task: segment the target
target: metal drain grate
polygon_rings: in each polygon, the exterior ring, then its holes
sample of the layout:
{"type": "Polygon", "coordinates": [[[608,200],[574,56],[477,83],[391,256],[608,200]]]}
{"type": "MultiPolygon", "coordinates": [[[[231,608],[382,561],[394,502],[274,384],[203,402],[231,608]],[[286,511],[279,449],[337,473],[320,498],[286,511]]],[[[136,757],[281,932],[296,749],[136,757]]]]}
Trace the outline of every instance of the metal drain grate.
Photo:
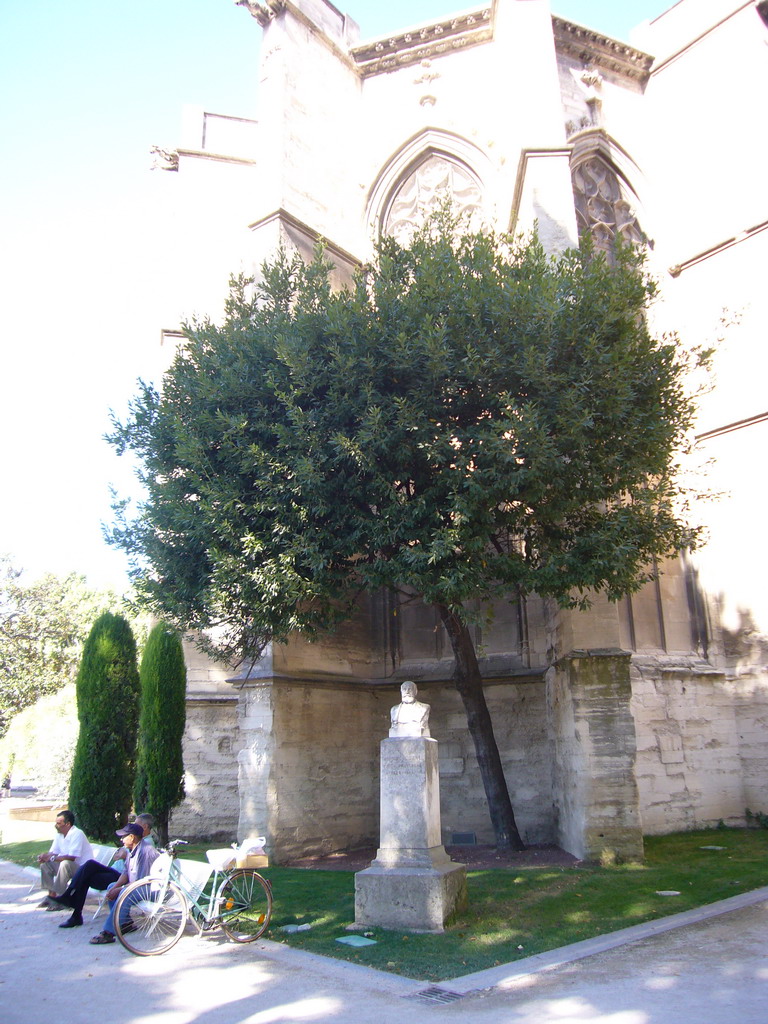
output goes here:
{"type": "Polygon", "coordinates": [[[404,998],[426,1004],[447,1004],[455,1002],[463,998],[462,994],[453,992],[447,991],[437,986],[431,986],[414,994],[406,996],[404,998]]]}

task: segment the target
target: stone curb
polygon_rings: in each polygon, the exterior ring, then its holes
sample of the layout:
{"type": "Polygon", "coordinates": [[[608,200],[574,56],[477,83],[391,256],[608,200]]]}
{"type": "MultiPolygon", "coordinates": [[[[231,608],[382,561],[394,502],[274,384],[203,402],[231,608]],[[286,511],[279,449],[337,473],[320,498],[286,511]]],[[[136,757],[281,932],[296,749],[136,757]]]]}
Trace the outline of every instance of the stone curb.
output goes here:
{"type": "Polygon", "coordinates": [[[763,887],[707,905],[622,929],[506,964],[436,983],[432,986],[461,995],[508,985],[515,981],[631,943],[748,907],[768,900],[768,887],[763,887]]]}

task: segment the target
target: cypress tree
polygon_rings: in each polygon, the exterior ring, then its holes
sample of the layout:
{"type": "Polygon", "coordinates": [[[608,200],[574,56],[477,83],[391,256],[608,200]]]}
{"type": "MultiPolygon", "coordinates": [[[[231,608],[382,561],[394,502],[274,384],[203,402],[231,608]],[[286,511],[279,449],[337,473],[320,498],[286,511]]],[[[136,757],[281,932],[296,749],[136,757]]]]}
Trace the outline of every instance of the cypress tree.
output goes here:
{"type": "Polygon", "coordinates": [[[170,812],[184,797],[184,773],[182,743],[185,721],[186,671],[181,641],[176,632],[159,622],[150,633],[142,657],[140,671],[141,703],[134,798],[135,806],[153,814],[161,842],[167,842],[170,812]]]}
{"type": "Polygon", "coordinates": [[[77,704],[80,727],[70,783],[69,802],[78,823],[90,838],[101,841],[114,840],[114,831],[124,823],[131,809],[131,794],[135,768],[136,737],[139,709],[139,678],[136,660],[136,643],[130,626],[124,617],[107,612],[96,620],[86,641],[76,681],[77,704]]]}

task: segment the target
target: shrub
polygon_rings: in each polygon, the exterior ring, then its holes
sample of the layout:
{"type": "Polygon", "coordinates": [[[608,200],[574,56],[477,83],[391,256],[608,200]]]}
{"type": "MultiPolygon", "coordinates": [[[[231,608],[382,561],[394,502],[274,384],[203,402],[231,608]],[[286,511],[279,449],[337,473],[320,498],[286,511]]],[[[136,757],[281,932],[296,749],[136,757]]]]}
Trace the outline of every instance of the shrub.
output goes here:
{"type": "Polygon", "coordinates": [[[154,815],[161,842],[167,842],[170,811],[184,798],[184,774],[182,741],[185,722],[186,671],[182,646],[177,633],[160,622],[150,633],[141,661],[140,674],[141,698],[134,800],[136,808],[148,811],[154,815]]]}
{"type": "Polygon", "coordinates": [[[107,612],[96,620],[85,644],[76,683],[77,704],[80,727],[70,783],[69,803],[79,825],[91,838],[102,841],[112,840],[116,829],[126,820],[131,808],[131,794],[135,768],[136,739],[139,709],[139,677],[136,662],[136,643],[130,626],[124,617],[107,612]]]}

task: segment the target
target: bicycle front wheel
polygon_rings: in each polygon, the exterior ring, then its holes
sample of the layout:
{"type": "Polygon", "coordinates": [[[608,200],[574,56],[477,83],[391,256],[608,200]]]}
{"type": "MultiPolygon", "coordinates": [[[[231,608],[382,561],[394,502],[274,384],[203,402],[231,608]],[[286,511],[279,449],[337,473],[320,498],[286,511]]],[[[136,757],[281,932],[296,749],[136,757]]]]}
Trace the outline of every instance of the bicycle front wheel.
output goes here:
{"type": "Polygon", "coordinates": [[[222,884],[218,892],[220,923],[226,934],[235,941],[245,943],[258,939],[267,930],[272,912],[272,896],[270,884],[262,876],[252,869],[239,869],[231,874],[222,884]]]}
{"type": "Polygon", "coordinates": [[[139,956],[156,955],[167,951],[177,943],[185,929],[188,913],[188,904],[184,893],[174,882],[161,879],[145,878],[132,883],[124,888],[118,898],[114,914],[114,924],[117,937],[126,949],[139,956]]]}

